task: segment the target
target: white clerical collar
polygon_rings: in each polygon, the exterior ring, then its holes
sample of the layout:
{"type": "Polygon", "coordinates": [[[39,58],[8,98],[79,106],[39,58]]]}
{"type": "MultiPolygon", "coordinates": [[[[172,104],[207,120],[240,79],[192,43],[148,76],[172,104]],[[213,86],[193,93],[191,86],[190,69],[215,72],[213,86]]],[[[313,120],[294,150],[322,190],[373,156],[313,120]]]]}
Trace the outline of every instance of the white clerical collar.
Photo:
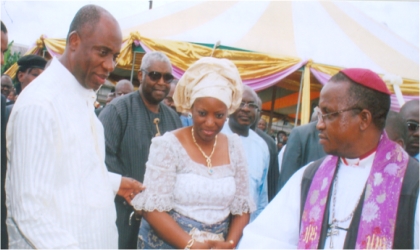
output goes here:
{"type": "Polygon", "coordinates": [[[365,156],[360,158],[356,158],[352,159],[340,157],[340,158],[342,162],[345,166],[354,167],[361,167],[363,168],[367,166],[371,166],[372,164],[376,154],[376,150],[365,156]]]}

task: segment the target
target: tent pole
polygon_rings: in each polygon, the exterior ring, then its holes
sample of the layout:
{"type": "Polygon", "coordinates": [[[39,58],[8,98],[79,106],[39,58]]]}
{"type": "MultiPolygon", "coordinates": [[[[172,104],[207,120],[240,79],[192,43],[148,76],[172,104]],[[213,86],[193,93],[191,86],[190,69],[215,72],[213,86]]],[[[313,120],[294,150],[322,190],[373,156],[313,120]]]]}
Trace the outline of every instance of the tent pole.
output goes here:
{"type": "Polygon", "coordinates": [[[278,86],[274,85],[272,88],[272,97],[271,104],[270,117],[268,127],[268,133],[270,133],[272,125],[273,116],[274,112],[274,109],[276,97],[277,88],[276,87],[278,86]]]}
{"type": "Polygon", "coordinates": [[[133,83],[133,76],[134,72],[135,60],[137,52],[135,51],[134,50],[133,58],[132,67],[130,79],[130,82],[133,83]]]}
{"type": "Polygon", "coordinates": [[[301,75],[300,86],[298,98],[296,113],[295,122],[294,127],[298,126],[297,125],[299,109],[300,109],[301,98],[303,85],[304,74],[302,70],[301,72],[303,73],[301,75]]]}

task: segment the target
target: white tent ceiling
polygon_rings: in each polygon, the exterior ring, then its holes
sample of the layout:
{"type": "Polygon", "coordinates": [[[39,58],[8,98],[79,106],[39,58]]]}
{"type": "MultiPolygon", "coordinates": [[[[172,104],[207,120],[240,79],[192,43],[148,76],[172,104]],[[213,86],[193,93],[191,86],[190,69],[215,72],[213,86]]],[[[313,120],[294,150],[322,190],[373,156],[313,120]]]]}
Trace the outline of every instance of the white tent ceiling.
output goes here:
{"type": "Polygon", "coordinates": [[[145,37],[213,44],[219,41],[224,45],[281,56],[289,56],[310,59],[317,63],[341,67],[359,67],[368,68],[380,74],[390,73],[414,80],[419,80],[419,49],[398,36],[385,26],[376,22],[345,1],[199,1],[176,2],[129,17],[119,20],[125,36],[135,30],[145,37]]]}

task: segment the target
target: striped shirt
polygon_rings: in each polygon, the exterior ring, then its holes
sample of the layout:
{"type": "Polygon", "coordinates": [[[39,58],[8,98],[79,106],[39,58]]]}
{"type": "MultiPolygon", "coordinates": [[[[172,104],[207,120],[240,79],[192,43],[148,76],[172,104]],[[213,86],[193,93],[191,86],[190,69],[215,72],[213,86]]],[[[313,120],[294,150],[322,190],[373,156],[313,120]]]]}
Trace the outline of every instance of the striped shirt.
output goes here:
{"type": "Polygon", "coordinates": [[[95,92],[82,87],[76,79],[55,57],[50,66],[26,88],[22,92],[12,111],[7,128],[7,143],[8,167],[6,179],[6,203],[8,211],[7,222],[10,248],[117,248],[116,212],[113,201],[122,177],[108,172],[104,163],[105,149],[102,123],[95,116],[93,103],[96,98],[95,92]]]}

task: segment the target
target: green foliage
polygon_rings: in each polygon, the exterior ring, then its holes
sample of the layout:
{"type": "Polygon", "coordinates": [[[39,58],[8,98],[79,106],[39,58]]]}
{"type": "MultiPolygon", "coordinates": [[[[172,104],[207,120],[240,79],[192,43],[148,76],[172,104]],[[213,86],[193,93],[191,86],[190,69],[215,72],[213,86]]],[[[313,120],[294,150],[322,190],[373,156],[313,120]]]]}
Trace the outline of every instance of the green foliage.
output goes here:
{"type": "Polygon", "coordinates": [[[2,74],[8,70],[14,63],[16,63],[21,56],[21,53],[19,52],[11,52],[11,48],[13,44],[14,41],[11,41],[8,46],[8,50],[5,52],[4,57],[4,64],[1,68],[1,74],[2,74]]]}

